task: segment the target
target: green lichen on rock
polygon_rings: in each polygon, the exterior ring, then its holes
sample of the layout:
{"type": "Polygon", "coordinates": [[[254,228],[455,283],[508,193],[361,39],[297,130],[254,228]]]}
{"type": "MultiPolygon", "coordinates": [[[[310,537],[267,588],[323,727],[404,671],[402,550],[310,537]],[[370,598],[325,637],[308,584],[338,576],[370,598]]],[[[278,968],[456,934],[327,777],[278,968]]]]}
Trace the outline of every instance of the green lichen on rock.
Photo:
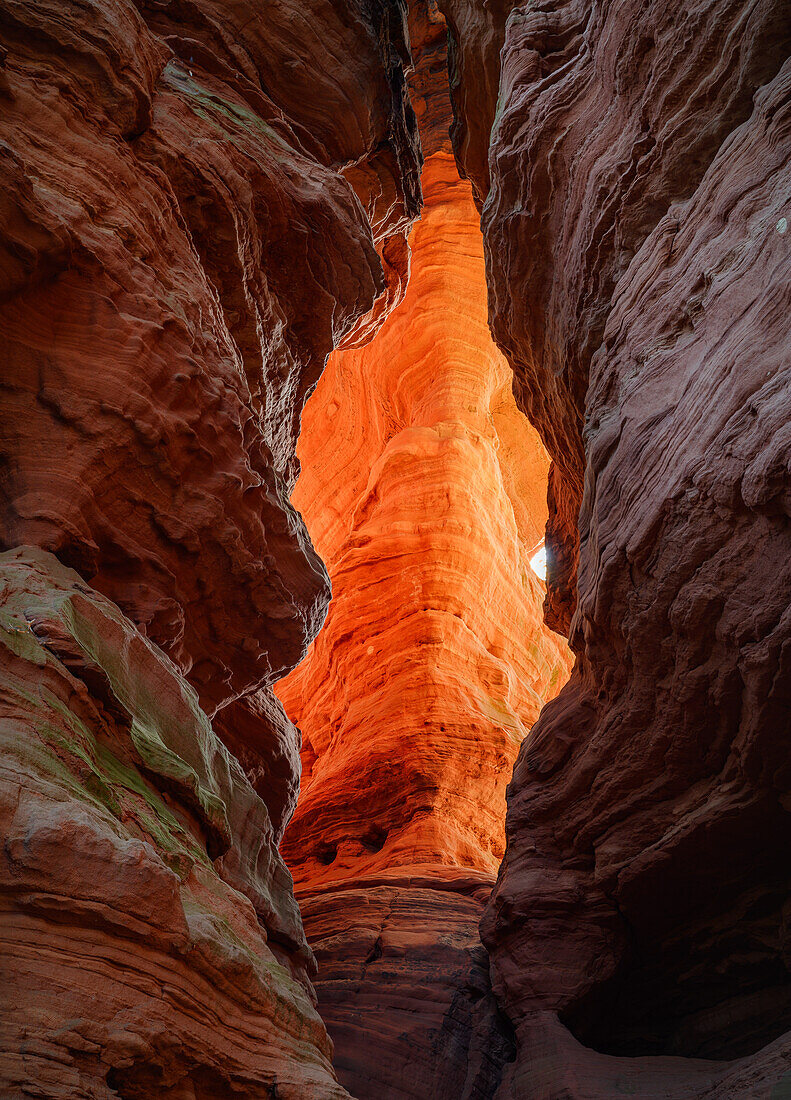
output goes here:
{"type": "Polygon", "coordinates": [[[25,738],[18,738],[14,753],[70,796],[88,802],[149,840],[181,878],[197,860],[207,865],[225,853],[223,877],[251,900],[261,920],[306,949],[298,909],[290,889],[290,878],[277,851],[267,810],[241,769],[214,732],[193,691],[173,663],[134,627],[114,604],[86,586],[77,573],[62,566],[53,556],[36,548],[19,548],[0,555],[0,641],[13,656],[3,667],[6,692],[18,692],[18,713],[27,715],[42,747],[36,752],[25,738]],[[123,761],[102,732],[102,698],[92,698],[97,690],[122,723],[113,736],[124,739],[131,763],[123,761]],[[14,660],[37,667],[35,675],[14,673],[14,660]],[[166,795],[184,808],[184,823],[168,805],[166,795]],[[197,834],[187,821],[191,814],[201,824],[197,834]]]}
{"type": "MultiPolygon", "coordinates": [[[[3,686],[9,702],[16,700],[15,712],[29,715],[34,736],[17,737],[14,744],[15,756],[34,771],[47,778],[73,799],[85,802],[94,808],[108,813],[124,826],[116,830],[119,835],[129,830],[131,820],[136,820],[167,863],[183,875],[196,860],[209,865],[207,854],[181,823],[156,790],[134,769],[126,765],[105,745],[100,742],[92,729],[48,686],[41,684],[35,692],[25,689],[21,680],[6,663],[3,669],[3,686]]],[[[12,647],[15,655],[43,669],[48,663],[55,670],[61,664],[30,631],[25,645],[12,647]]]]}
{"type": "Polygon", "coordinates": [[[222,777],[215,774],[216,763],[223,764],[221,746],[198,702],[197,696],[169,661],[128,624],[118,612],[108,621],[106,610],[78,591],[62,601],[61,613],[75,640],[89,658],[103,672],[116,699],[128,714],[131,722],[129,736],[145,765],[152,772],[182,787],[191,803],[201,812],[210,831],[217,834],[225,848],[231,847],[231,833],[220,785],[222,777]],[[157,694],[150,686],[157,685],[157,694]]]}
{"type": "Polygon", "coordinates": [[[180,93],[188,95],[191,102],[191,108],[196,115],[213,126],[228,140],[235,142],[233,128],[245,130],[257,138],[262,137],[269,143],[275,143],[288,153],[294,152],[288,142],[256,112],[238,100],[231,101],[200,83],[190,71],[176,61],[171,60],[166,67],[163,78],[180,93]]]}
{"type": "MultiPolygon", "coordinates": [[[[194,989],[212,988],[235,1021],[257,1036],[263,1032],[286,1044],[299,1065],[297,1090],[283,1095],[301,1096],[302,1080],[329,1081],[315,1096],[345,1096],[328,1073],[331,1046],[301,975],[311,961],[288,873],[276,848],[266,808],[235,761],[216,736],[195,695],[175,666],[112,604],[48,554],[32,547],[0,554],[0,817],[6,841],[0,853],[0,884],[22,921],[56,920],[59,928],[80,931],[55,941],[67,968],[95,964],[95,951],[114,961],[109,995],[117,988],[117,960],[130,956],[135,976],[149,968],[153,980],[128,981],[141,1010],[124,1017],[136,1045],[145,1044],[152,1018],[188,1035],[205,1024],[203,1009],[193,1001],[194,989]],[[169,974],[167,992],[161,992],[160,975],[169,974]]],[[[80,1003],[80,983],[58,987],[79,1001],[79,1013],[93,1021],[90,982],[80,1003]]],[[[114,1021],[108,1032],[92,1031],[111,1065],[119,1032],[114,1021]]],[[[263,1063],[256,1079],[280,1087],[288,1078],[263,1063]]]]}

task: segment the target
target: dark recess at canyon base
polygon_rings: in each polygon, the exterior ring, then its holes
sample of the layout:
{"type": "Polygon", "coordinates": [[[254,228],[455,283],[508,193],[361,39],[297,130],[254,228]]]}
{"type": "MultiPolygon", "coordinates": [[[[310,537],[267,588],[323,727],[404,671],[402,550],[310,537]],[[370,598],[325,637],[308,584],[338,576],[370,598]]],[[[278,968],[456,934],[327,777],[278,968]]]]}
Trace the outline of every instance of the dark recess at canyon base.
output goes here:
{"type": "Polygon", "coordinates": [[[0,1094],[61,1100],[342,1100],[688,1100],[783,1100],[791,1091],[791,1],[753,0],[0,0],[0,1094]],[[545,541],[546,584],[532,569],[545,541]]]}

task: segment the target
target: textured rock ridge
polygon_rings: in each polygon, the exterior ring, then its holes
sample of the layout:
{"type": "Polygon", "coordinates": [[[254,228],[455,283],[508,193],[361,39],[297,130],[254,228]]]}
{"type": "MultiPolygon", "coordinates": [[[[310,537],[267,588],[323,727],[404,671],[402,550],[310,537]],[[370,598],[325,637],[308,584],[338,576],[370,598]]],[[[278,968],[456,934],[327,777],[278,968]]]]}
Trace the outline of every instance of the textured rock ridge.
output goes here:
{"type": "Polygon", "coordinates": [[[304,968],[312,962],[285,866],[277,853],[267,809],[212,729],[194,694],[172,663],[111,604],[48,553],[26,547],[0,555],[0,641],[3,657],[0,792],[3,1008],[0,1071],[4,1095],[145,1098],[153,1095],[204,1098],[241,1092],[250,1097],[346,1097],[332,1077],[330,1045],[312,1002],[304,968]]]}
{"type": "Polygon", "coordinates": [[[542,584],[529,566],[530,554],[542,540],[548,458],[512,399],[509,369],[488,334],[481,236],[469,186],[459,180],[452,157],[439,151],[426,162],[423,179],[425,213],[411,234],[412,274],[405,298],[367,348],[334,354],[304,414],[299,452],[303,471],[294,494],[332,577],[334,595],[327,622],[304,661],[276,690],[303,733],[303,791],[281,847],[295,880],[308,936],[319,960],[318,1002],[336,1046],[336,1066],[341,1080],[357,1097],[491,1097],[509,1046],[488,992],[488,972],[476,927],[503,851],[504,795],[516,752],[544,702],[564,683],[570,662],[564,641],[541,625],[542,584]]]}
{"type": "Polygon", "coordinates": [[[53,551],[122,607],[186,671],[210,711],[295,665],[323,619],[329,594],[326,575],[288,498],[295,474],[293,453],[302,405],[333,345],[353,336],[388,287],[375,248],[402,237],[419,208],[419,155],[413,115],[404,100],[398,57],[404,37],[390,37],[398,5],[379,5],[379,26],[354,9],[273,3],[262,21],[254,3],[193,4],[189,21],[179,6],[117,1],[111,4],[3,4],[3,33],[6,44],[3,149],[7,197],[3,226],[2,332],[7,356],[3,376],[3,540],[6,546],[30,542],[53,551]],[[329,78],[330,59],[341,52],[357,61],[329,78]],[[294,43],[293,19],[300,18],[304,41],[294,43]],[[314,53],[306,65],[295,46],[314,53]]]}
{"type": "Polygon", "coordinates": [[[600,344],[614,286],[649,232],[672,203],[689,198],[725,137],[750,114],[753,92],[777,72],[788,51],[788,10],[782,2],[684,5],[636,6],[627,1],[599,7],[583,2],[556,3],[535,10],[511,2],[481,5],[467,0],[445,0],[451,42],[458,42],[451,86],[456,117],[454,146],[461,170],[470,176],[481,203],[489,197],[482,222],[489,256],[492,330],[515,370],[517,402],[540,431],[554,464],[550,479],[548,623],[568,634],[576,597],[577,517],[582,496],[585,464],[581,439],[591,355],[600,344]],[[675,64],[681,50],[686,64],[675,64]]]}
{"type": "Polygon", "coordinates": [[[474,178],[483,213],[492,331],[515,369],[515,393],[551,454],[547,622],[568,624],[577,667],[564,691],[547,706],[521,749],[509,793],[506,856],[481,929],[492,959],[493,989],[516,1029],[518,1052],[501,1097],[776,1097],[791,1081],[791,987],[787,936],[789,771],[784,761],[791,687],[789,602],[788,311],[791,289],[789,220],[791,7],[773,3],[509,5],[492,31],[496,10],[473,3],[444,4],[463,86],[452,86],[457,113],[456,154],[474,178]],[[500,78],[486,172],[473,105],[493,40],[501,41],[500,78]]]}
{"type": "Polygon", "coordinates": [[[500,54],[504,43],[506,17],[518,4],[514,0],[437,0],[447,24],[449,90],[451,98],[453,120],[450,133],[460,175],[470,181],[476,205],[480,208],[489,191],[489,139],[498,104],[500,75],[500,54]]]}
{"type": "Polygon", "coordinates": [[[407,232],[421,205],[419,139],[404,85],[409,58],[405,6],[393,0],[274,2],[181,0],[1,0],[0,5],[0,335],[0,497],[5,601],[12,619],[0,671],[4,712],[3,905],[4,992],[2,1094],[94,1097],[339,1096],[325,1031],[311,1004],[312,959],[277,844],[296,803],[300,740],[270,686],[299,660],[324,619],[331,588],[290,495],[299,466],[293,454],[303,405],[333,347],[367,340],[403,291],[408,272],[407,232]]]}

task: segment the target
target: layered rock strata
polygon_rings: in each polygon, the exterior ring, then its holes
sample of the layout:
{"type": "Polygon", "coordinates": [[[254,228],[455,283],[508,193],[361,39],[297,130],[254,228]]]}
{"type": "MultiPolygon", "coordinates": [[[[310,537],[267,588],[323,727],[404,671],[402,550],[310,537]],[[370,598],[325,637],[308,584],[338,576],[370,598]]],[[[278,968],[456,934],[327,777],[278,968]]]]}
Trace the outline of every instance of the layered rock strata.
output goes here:
{"type": "Polygon", "coordinates": [[[272,0],[264,9],[254,0],[1,0],[0,5],[0,335],[0,543],[2,980],[0,1090],[11,1095],[205,1100],[225,1095],[341,1098],[326,1032],[312,1005],[313,962],[278,845],[296,805],[299,740],[271,685],[299,661],[326,614],[329,579],[290,500],[301,411],[331,349],[341,346],[305,418],[304,475],[295,493],[332,573],[337,598],[325,632],[281,692],[304,729],[305,795],[284,842],[322,968],[319,992],[342,1079],[362,1098],[782,1098],[791,1080],[788,908],[789,776],[785,744],[791,700],[788,314],[791,303],[791,8],[787,0],[693,2],[454,0],[272,0]],[[569,668],[565,649],[540,621],[542,589],[526,564],[548,521],[547,624],[567,631],[578,660],[569,684],[525,735],[569,668]],[[475,202],[483,215],[491,327],[514,372],[516,397],[547,450],[511,403],[509,370],[489,342],[475,202]],[[407,296],[410,227],[421,206],[421,156],[409,80],[426,152],[427,217],[414,233],[414,281],[407,296]],[[503,867],[486,906],[503,845],[500,804],[516,751],[503,867]],[[448,58],[458,181],[447,156],[448,58]],[[481,912],[493,983],[476,929],[481,912]]]}
{"type": "Polygon", "coordinates": [[[288,498],[298,470],[294,450],[302,406],[333,347],[366,340],[402,292],[408,272],[407,232],[420,207],[420,145],[405,90],[406,12],[400,3],[269,3],[166,0],[0,2],[0,157],[4,189],[0,228],[0,488],[6,629],[2,666],[4,781],[0,811],[5,832],[2,938],[5,970],[2,1093],[76,1097],[339,1096],[325,1031],[311,1004],[313,964],[277,843],[295,804],[299,770],[298,734],[271,693],[271,684],[299,660],[324,618],[330,591],[327,574],[288,498]]]}
{"type": "Polygon", "coordinates": [[[457,131],[457,156],[474,173],[483,211],[492,329],[515,369],[517,395],[555,460],[548,529],[551,561],[548,621],[568,624],[578,663],[567,687],[544,711],[520,752],[509,796],[506,856],[483,925],[497,997],[516,1028],[518,1052],[501,1097],[777,1097],[791,1082],[791,984],[787,933],[789,789],[786,747],[791,681],[788,340],[791,137],[791,7],[771,3],[510,5],[500,16],[501,76],[487,161],[472,104],[490,62],[481,47],[496,13],[475,3],[445,4],[453,36],[465,22],[477,29],[462,42],[464,97],[452,90],[464,123],[457,131]]]}
{"type": "Polygon", "coordinates": [[[488,335],[481,236],[469,185],[460,181],[451,155],[438,152],[427,161],[423,177],[424,215],[411,234],[412,274],[406,297],[367,348],[334,354],[305,412],[299,451],[303,471],[294,494],[333,580],[333,599],[326,625],[303,662],[276,690],[303,733],[301,798],[281,848],[295,879],[308,937],[319,957],[318,1004],[336,1045],[336,1066],[341,1080],[357,1097],[473,1097],[493,1095],[509,1046],[488,991],[487,966],[476,928],[503,851],[504,794],[516,754],[545,700],[562,686],[570,664],[565,643],[540,623],[544,589],[528,560],[542,540],[548,459],[534,431],[514,405],[509,369],[488,335]]]}
{"type": "Polygon", "coordinates": [[[29,547],[0,555],[0,641],[3,659],[0,791],[3,1007],[0,1070],[4,1096],[206,1098],[240,1093],[252,1097],[346,1097],[332,1077],[330,1043],[312,1003],[304,969],[311,964],[288,872],[276,851],[269,815],[238,764],[225,749],[177,668],[111,604],[46,552],[29,547]]]}
{"type": "Polygon", "coordinates": [[[350,10],[343,15],[321,0],[300,15],[304,41],[294,42],[292,4],[271,4],[264,23],[253,2],[195,4],[190,22],[176,6],[140,3],[27,5],[8,1],[3,7],[4,65],[3,155],[7,197],[3,233],[3,486],[5,546],[31,542],[55,552],[122,607],[186,672],[211,710],[294,666],[322,620],[329,594],[325,574],[287,497],[296,474],[293,455],[301,407],[332,347],[353,335],[387,286],[373,242],[401,238],[419,207],[419,156],[413,115],[405,103],[397,53],[404,45],[350,10]],[[330,59],[341,52],[357,61],[329,77],[330,59]]]}

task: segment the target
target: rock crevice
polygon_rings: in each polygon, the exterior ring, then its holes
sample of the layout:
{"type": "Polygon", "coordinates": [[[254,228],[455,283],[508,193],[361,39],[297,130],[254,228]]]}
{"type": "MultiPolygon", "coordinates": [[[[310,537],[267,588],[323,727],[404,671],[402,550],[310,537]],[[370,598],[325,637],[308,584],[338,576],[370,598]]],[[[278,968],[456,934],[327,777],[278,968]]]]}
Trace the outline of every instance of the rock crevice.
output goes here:
{"type": "Polygon", "coordinates": [[[412,269],[407,294],[368,347],[334,354],[304,414],[299,452],[303,471],[294,495],[329,569],[334,593],[328,620],[305,660],[276,690],[303,733],[303,779],[300,801],[281,848],[295,879],[307,933],[319,959],[318,1004],[335,1043],[338,1076],[355,1096],[461,1099],[494,1095],[511,1050],[510,1037],[492,998],[477,926],[503,852],[504,795],[516,753],[546,698],[559,691],[571,664],[566,644],[540,622],[544,587],[528,562],[542,539],[548,459],[535,434],[514,405],[507,366],[488,335],[482,243],[469,185],[459,180],[452,156],[439,150],[427,160],[422,181],[426,207],[410,238],[412,269]]]}

